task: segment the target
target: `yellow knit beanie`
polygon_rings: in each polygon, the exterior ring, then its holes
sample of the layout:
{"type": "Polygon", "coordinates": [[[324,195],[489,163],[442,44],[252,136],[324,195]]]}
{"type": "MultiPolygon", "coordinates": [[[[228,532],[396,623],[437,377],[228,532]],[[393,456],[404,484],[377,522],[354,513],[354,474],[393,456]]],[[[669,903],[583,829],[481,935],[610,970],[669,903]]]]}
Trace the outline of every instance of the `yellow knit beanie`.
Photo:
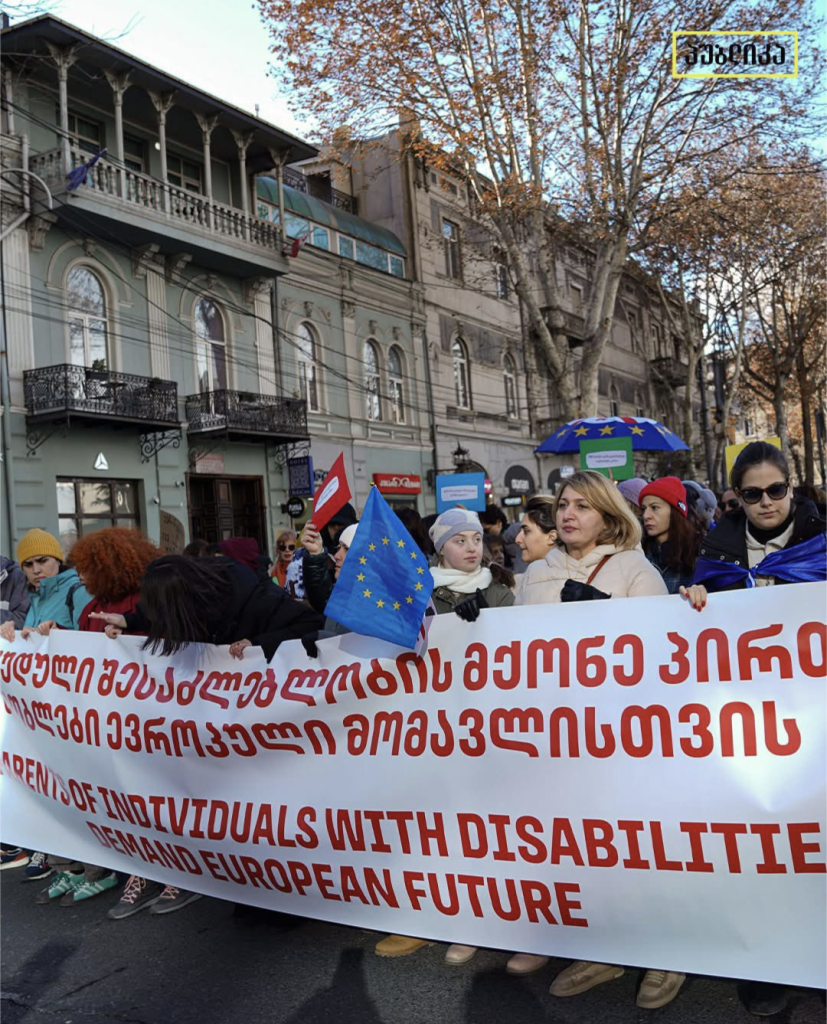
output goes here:
{"type": "Polygon", "coordinates": [[[62,547],[56,538],[46,531],[39,529],[31,529],[20,540],[17,547],[17,559],[20,566],[26,561],[35,557],[50,556],[65,562],[65,557],[62,547]]]}

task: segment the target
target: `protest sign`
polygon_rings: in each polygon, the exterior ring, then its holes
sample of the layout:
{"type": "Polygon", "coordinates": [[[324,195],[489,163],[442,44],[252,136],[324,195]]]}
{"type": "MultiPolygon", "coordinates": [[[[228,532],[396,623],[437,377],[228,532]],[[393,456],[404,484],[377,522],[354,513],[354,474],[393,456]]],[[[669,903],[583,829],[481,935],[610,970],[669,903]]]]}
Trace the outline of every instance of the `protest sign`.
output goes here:
{"type": "Polygon", "coordinates": [[[580,441],[580,469],[594,470],[611,479],[618,481],[632,478],[635,474],[632,446],[632,440],[629,436],[620,438],[606,438],[580,441]]]}
{"type": "Polygon", "coordinates": [[[3,839],[227,899],[369,929],[586,960],[819,987],[825,986],[825,625],[819,621],[827,586],[817,583],[755,590],[712,595],[702,615],[676,596],[614,600],[596,623],[592,605],[570,604],[484,610],[473,625],[443,615],[433,622],[425,658],[355,633],[319,643],[319,659],[309,660],[299,642],[282,645],[269,666],[256,649],[233,661],[225,648],[194,644],[169,660],[142,650],[140,639],[58,631],[2,647],[1,661],[3,839]]]}
{"type": "Polygon", "coordinates": [[[312,518],[313,524],[320,532],[336,513],[340,511],[351,498],[351,494],[344,467],[344,454],[340,453],[322,484],[318,488],[314,496],[312,518]]]}
{"type": "MultiPolygon", "coordinates": [[[[740,453],[750,442],[741,442],[741,443],[729,445],[725,447],[725,456],[726,478],[729,481],[735,460],[740,453]]],[[[780,437],[775,436],[761,439],[781,450],[781,444],[780,437]]]]}
{"type": "Polygon", "coordinates": [[[457,474],[440,474],[436,476],[437,513],[441,513],[460,504],[467,509],[480,512],[486,509],[486,482],[484,473],[461,473],[457,474]]]}

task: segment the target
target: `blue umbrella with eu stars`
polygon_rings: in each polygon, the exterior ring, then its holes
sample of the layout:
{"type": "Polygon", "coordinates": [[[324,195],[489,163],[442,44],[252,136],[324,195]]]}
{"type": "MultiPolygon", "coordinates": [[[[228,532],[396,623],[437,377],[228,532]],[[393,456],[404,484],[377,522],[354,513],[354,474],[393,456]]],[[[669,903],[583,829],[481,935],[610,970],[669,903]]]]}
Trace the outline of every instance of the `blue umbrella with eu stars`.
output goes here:
{"type": "Polygon", "coordinates": [[[379,638],[412,650],[416,645],[433,588],[433,580],[426,557],[375,486],[371,491],[351,544],[325,609],[326,615],[358,634],[379,638]]]}
{"type": "Polygon", "coordinates": [[[688,445],[670,429],[654,419],[638,417],[611,416],[578,419],[565,424],[543,441],[534,451],[539,454],[562,454],[579,452],[580,441],[607,438],[631,438],[633,451],[675,451],[688,450],[688,445]]]}

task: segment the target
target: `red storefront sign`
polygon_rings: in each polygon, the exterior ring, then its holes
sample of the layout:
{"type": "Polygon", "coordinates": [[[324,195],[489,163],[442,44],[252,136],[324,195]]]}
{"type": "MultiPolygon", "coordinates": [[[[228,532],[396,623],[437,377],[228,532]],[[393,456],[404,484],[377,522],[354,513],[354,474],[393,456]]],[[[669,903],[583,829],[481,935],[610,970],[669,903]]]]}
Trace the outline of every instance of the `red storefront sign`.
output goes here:
{"type": "Polygon", "coordinates": [[[421,477],[413,474],[374,473],[373,481],[382,494],[403,495],[421,493],[421,477]]]}

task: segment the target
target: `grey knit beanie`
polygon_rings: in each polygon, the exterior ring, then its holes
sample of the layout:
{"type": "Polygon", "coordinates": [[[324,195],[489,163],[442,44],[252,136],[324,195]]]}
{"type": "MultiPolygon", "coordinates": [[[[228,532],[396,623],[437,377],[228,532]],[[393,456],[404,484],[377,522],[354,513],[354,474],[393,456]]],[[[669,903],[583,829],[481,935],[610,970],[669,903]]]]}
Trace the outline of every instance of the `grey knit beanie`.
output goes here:
{"type": "Polygon", "coordinates": [[[483,534],[483,529],[478,516],[476,512],[459,508],[452,508],[438,516],[429,531],[429,535],[434,544],[435,550],[439,554],[445,542],[450,538],[465,531],[473,531],[483,534]]]}
{"type": "Polygon", "coordinates": [[[694,504],[696,513],[700,519],[704,522],[707,527],[712,523],[717,505],[717,499],[713,492],[694,481],[688,480],[681,481],[689,494],[690,489],[698,497],[694,504]]]}

